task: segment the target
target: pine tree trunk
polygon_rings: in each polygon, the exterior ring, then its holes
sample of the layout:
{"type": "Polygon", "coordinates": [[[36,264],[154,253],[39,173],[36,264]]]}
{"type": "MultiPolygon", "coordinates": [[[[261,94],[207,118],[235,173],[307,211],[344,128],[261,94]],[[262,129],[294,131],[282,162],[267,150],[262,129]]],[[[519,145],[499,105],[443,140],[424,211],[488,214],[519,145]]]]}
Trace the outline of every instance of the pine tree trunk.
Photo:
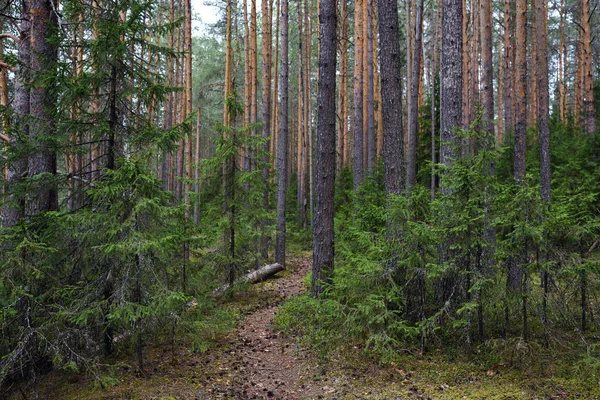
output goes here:
{"type": "Polygon", "coordinates": [[[368,0],[356,0],[355,5],[354,50],[355,50],[354,59],[354,91],[353,95],[354,111],[354,132],[353,157],[354,189],[357,190],[359,186],[363,181],[364,177],[363,131],[363,122],[364,120],[363,109],[363,32],[364,32],[362,24],[363,20],[363,2],[368,0]]]}
{"type": "Polygon", "coordinates": [[[594,135],[596,128],[594,98],[594,84],[592,62],[592,53],[591,44],[592,40],[590,18],[591,20],[590,7],[590,0],[582,0],[581,9],[580,25],[581,29],[580,33],[581,37],[580,43],[582,48],[581,54],[582,62],[583,101],[585,113],[585,119],[586,133],[589,135],[594,135]]]}
{"type": "MultiPolygon", "coordinates": [[[[29,156],[28,163],[28,177],[37,177],[41,174],[56,174],[57,165],[56,154],[50,147],[49,139],[44,138],[53,136],[55,130],[54,111],[56,100],[53,88],[44,86],[50,81],[47,76],[53,74],[58,55],[58,50],[52,39],[57,28],[57,16],[55,11],[56,5],[53,0],[30,0],[29,16],[31,23],[31,54],[30,65],[33,85],[30,89],[30,134],[32,141],[36,146],[37,152],[29,156]]],[[[28,214],[33,215],[42,212],[58,209],[58,193],[52,182],[46,182],[30,194],[27,209],[28,214]]]]}
{"type": "Polygon", "coordinates": [[[313,261],[311,294],[315,297],[319,297],[323,291],[323,283],[331,283],[334,265],[334,190],[336,159],[335,135],[336,111],[335,101],[336,85],[336,28],[337,24],[336,5],[335,0],[321,0],[319,8],[319,74],[317,103],[318,109],[317,120],[315,186],[315,210],[313,228],[313,261]]]}
{"type": "Polygon", "coordinates": [[[402,192],[404,173],[403,168],[404,162],[403,157],[404,141],[403,125],[401,108],[402,102],[402,94],[401,77],[399,73],[401,67],[400,33],[398,15],[398,6],[396,0],[379,0],[378,8],[379,14],[379,22],[381,81],[382,111],[383,145],[384,175],[385,189],[387,194],[398,194],[402,192]]]}
{"type": "Polygon", "coordinates": [[[277,207],[276,238],[275,261],[285,267],[286,251],[286,200],[288,172],[288,60],[288,23],[289,19],[288,0],[281,0],[281,9],[280,22],[281,34],[279,47],[281,52],[279,71],[279,111],[278,144],[276,160],[277,172],[277,207]]]}
{"type": "MultiPolygon", "coordinates": [[[[19,136],[27,137],[29,133],[30,93],[30,86],[31,78],[30,74],[31,50],[31,27],[29,19],[29,3],[25,1],[23,5],[17,54],[19,61],[15,75],[13,108],[15,113],[13,117],[13,122],[19,129],[19,135],[10,135],[8,145],[16,149],[24,144],[19,140],[19,136]]],[[[17,193],[17,187],[25,174],[27,169],[27,157],[22,157],[8,164],[6,172],[6,200],[3,205],[1,222],[4,229],[16,226],[23,217],[23,209],[24,201],[23,196],[17,193]]]]}
{"type": "Polygon", "coordinates": [[[297,212],[298,222],[300,226],[305,227],[307,223],[306,218],[306,186],[305,181],[306,175],[304,167],[305,154],[306,150],[306,128],[304,119],[305,115],[304,110],[307,105],[305,103],[305,82],[304,75],[305,71],[304,64],[306,61],[303,43],[305,36],[302,11],[303,9],[301,3],[298,6],[298,42],[299,46],[298,51],[299,58],[298,67],[298,94],[297,98],[298,106],[297,115],[298,121],[297,154],[297,212]]]}
{"type": "Polygon", "coordinates": [[[346,155],[348,143],[348,64],[349,60],[348,47],[348,19],[347,0],[340,0],[340,24],[339,46],[340,68],[338,99],[338,113],[339,117],[338,132],[338,163],[337,168],[339,172],[347,163],[346,155]]]}
{"type": "MultiPolygon", "coordinates": [[[[269,211],[269,164],[270,158],[269,153],[271,133],[271,66],[272,42],[271,29],[272,17],[271,13],[272,7],[272,0],[264,0],[261,2],[262,20],[262,99],[261,118],[263,123],[262,128],[262,138],[264,142],[263,146],[262,173],[263,189],[262,204],[264,211],[269,211]]],[[[267,232],[268,219],[264,219],[261,223],[261,255],[263,259],[268,258],[268,253],[270,238],[267,232]]]]}
{"type": "Polygon", "coordinates": [[[550,145],[549,112],[548,62],[547,6],[546,0],[534,0],[537,27],[536,28],[537,57],[535,64],[536,77],[539,95],[538,100],[538,126],[540,146],[540,173],[541,197],[544,202],[549,202],[551,197],[550,145]]]}
{"type": "Polygon", "coordinates": [[[367,4],[367,26],[366,30],[367,48],[367,127],[367,169],[371,172],[374,166],[376,153],[375,120],[374,74],[373,67],[374,63],[373,56],[373,0],[366,0],[367,4]]]}
{"type": "Polygon", "coordinates": [[[565,63],[566,59],[564,57],[565,52],[564,50],[565,46],[564,41],[564,6],[565,0],[561,0],[559,14],[560,14],[559,27],[559,38],[558,61],[558,82],[557,82],[559,98],[559,115],[561,123],[565,123],[566,119],[566,94],[564,82],[565,82],[565,63]]]}
{"type": "Polygon", "coordinates": [[[514,56],[512,36],[512,7],[511,9],[512,0],[504,0],[504,40],[503,49],[504,47],[503,62],[504,77],[503,86],[503,92],[504,116],[503,114],[505,132],[514,132],[514,125],[513,84],[515,67],[514,69],[514,56]]]}
{"type": "Polygon", "coordinates": [[[480,18],[481,38],[481,94],[483,110],[482,120],[484,133],[484,136],[490,139],[485,142],[483,147],[490,149],[493,145],[494,131],[494,100],[493,77],[493,54],[492,31],[492,7],[491,0],[480,0],[481,10],[480,18]]]}
{"type": "MultiPolygon", "coordinates": [[[[463,9],[461,0],[443,0],[443,33],[441,69],[441,99],[440,156],[440,162],[448,168],[457,157],[455,128],[461,127],[462,117],[461,103],[463,83],[462,78],[462,33],[463,9]]],[[[448,194],[448,187],[442,184],[442,190],[448,194]]]]}
{"type": "Polygon", "coordinates": [[[415,0],[417,4],[414,42],[415,46],[412,69],[412,73],[410,87],[411,85],[410,94],[411,94],[408,126],[409,130],[408,135],[408,142],[406,188],[410,190],[416,183],[416,163],[417,141],[418,126],[419,86],[421,66],[423,17],[423,0],[415,0]]]}
{"type": "Polygon", "coordinates": [[[520,184],[524,183],[526,168],[525,162],[526,152],[527,102],[527,65],[526,42],[527,32],[526,28],[527,24],[527,0],[516,0],[516,37],[520,39],[516,41],[515,64],[515,72],[516,72],[514,93],[516,102],[516,111],[514,149],[514,179],[520,184]]]}

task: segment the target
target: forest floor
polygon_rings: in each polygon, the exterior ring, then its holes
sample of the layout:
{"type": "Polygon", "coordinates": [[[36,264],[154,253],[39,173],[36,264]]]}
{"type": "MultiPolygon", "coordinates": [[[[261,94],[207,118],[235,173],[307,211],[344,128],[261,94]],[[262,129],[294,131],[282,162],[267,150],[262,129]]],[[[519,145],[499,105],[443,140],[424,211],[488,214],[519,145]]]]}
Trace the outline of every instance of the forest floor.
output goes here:
{"type": "Polygon", "coordinates": [[[189,343],[181,343],[174,349],[166,343],[146,346],[146,375],[141,376],[132,365],[122,361],[124,354],[118,355],[101,378],[64,371],[57,371],[42,379],[37,385],[37,393],[23,391],[14,398],[73,399],[232,399],[236,400],[257,399],[303,400],[308,399],[521,399],[600,399],[600,382],[585,385],[579,380],[552,378],[508,367],[491,368],[474,362],[451,360],[442,355],[423,357],[407,355],[405,363],[382,363],[365,355],[364,351],[350,344],[342,353],[330,354],[327,358],[319,357],[315,351],[300,344],[298,338],[288,337],[274,330],[273,320],[278,308],[287,297],[300,295],[307,290],[303,280],[311,268],[309,256],[299,256],[290,260],[288,270],[262,283],[250,286],[246,291],[238,292],[227,304],[240,312],[237,327],[225,335],[217,337],[210,348],[202,352],[189,351],[189,343]]]}

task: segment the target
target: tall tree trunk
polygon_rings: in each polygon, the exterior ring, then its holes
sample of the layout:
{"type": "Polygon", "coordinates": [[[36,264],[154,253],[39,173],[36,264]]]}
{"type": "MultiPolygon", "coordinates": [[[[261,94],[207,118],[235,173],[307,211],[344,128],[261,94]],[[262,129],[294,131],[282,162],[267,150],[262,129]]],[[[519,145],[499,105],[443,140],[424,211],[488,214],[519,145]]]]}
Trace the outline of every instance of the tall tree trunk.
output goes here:
{"type": "MultiPolygon", "coordinates": [[[[230,116],[228,104],[229,97],[232,95],[233,89],[233,83],[232,68],[233,58],[232,35],[233,24],[232,13],[232,0],[227,0],[226,45],[225,68],[225,75],[224,80],[225,84],[224,97],[223,125],[228,126],[230,122],[230,116]]],[[[169,42],[173,42],[171,38],[169,42]]],[[[170,43],[171,49],[172,47],[172,43],[170,43]]]]}
{"type": "Polygon", "coordinates": [[[581,7],[580,25],[581,29],[580,33],[581,37],[582,56],[582,63],[583,89],[585,116],[586,133],[590,135],[594,134],[596,129],[594,98],[594,84],[592,62],[592,55],[591,44],[592,40],[590,18],[591,20],[590,5],[590,0],[582,0],[581,7]]]}
{"type": "MultiPolygon", "coordinates": [[[[258,72],[257,29],[257,13],[256,0],[251,0],[250,27],[250,107],[250,112],[249,121],[251,125],[255,125],[258,120],[258,72]]],[[[254,146],[250,145],[248,150],[249,170],[254,171],[257,163],[256,156],[256,149],[254,146]]],[[[250,135],[256,135],[256,129],[253,127],[250,131],[250,135]]]]}
{"type": "Polygon", "coordinates": [[[575,55],[577,68],[576,69],[574,80],[573,111],[574,123],[575,128],[579,128],[581,123],[581,108],[583,100],[583,91],[584,81],[583,76],[584,72],[583,59],[583,51],[582,36],[580,31],[579,39],[575,55]]]}
{"type": "Polygon", "coordinates": [[[401,66],[400,35],[398,15],[398,6],[396,0],[379,0],[378,8],[379,14],[380,59],[381,71],[382,118],[383,138],[384,178],[386,194],[400,194],[403,188],[402,184],[404,175],[403,166],[404,137],[402,115],[402,88],[401,83],[402,79],[400,74],[401,66]]]}
{"type": "Polygon", "coordinates": [[[200,223],[199,199],[200,187],[200,172],[201,148],[201,109],[199,106],[197,110],[196,123],[196,141],[195,145],[194,166],[194,192],[196,196],[194,203],[194,222],[196,225],[200,223]]]}
{"type": "Polygon", "coordinates": [[[356,0],[355,7],[354,48],[355,52],[354,57],[354,91],[353,95],[354,111],[354,132],[353,155],[353,179],[354,189],[357,190],[359,186],[363,181],[364,177],[363,128],[364,115],[363,114],[363,46],[363,34],[364,30],[362,25],[363,19],[363,2],[368,0],[356,0]]]}
{"type": "MultiPolygon", "coordinates": [[[[262,20],[262,99],[261,118],[263,123],[262,130],[263,147],[262,174],[263,187],[262,206],[265,211],[269,210],[269,152],[271,133],[271,86],[272,40],[271,31],[272,17],[271,13],[272,9],[272,0],[264,0],[261,2],[262,20]]],[[[261,255],[263,259],[268,258],[268,251],[270,239],[267,231],[268,219],[264,219],[261,224],[261,255]]]]}
{"type": "Polygon", "coordinates": [[[313,261],[311,294],[318,298],[323,291],[323,282],[331,282],[334,265],[334,190],[336,159],[335,135],[336,109],[335,103],[336,83],[336,28],[337,24],[336,5],[336,0],[321,0],[319,8],[319,73],[317,105],[318,105],[316,146],[315,209],[313,228],[313,261]]]}
{"type": "Polygon", "coordinates": [[[504,122],[504,127],[506,132],[514,132],[514,126],[513,86],[514,76],[514,51],[512,37],[512,9],[511,5],[513,0],[504,0],[504,42],[503,46],[504,50],[503,59],[504,80],[503,84],[504,122]]]}
{"type": "Polygon", "coordinates": [[[299,226],[306,227],[307,223],[306,218],[306,173],[305,169],[306,145],[306,139],[307,135],[305,123],[305,107],[307,107],[305,93],[306,92],[304,75],[305,71],[304,64],[308,61],[305,56],[304,45],[305,36],[302,11],[302,5],[298,3],[298,42],[299,46],[298,51],[298,95],[297,99],[298,111],[297,116],[298,120],[297,153],[297,214],[299,226]]]}
{"type": "Polygon", "coordinates": [[[536,28],[537,56],[535,63],[536,76],[539,95],[538,102],[538,126],[540,146],[540,173],[541,197],[544,202],[549,202],[551,197],[550,150],[549,109],[548,63],[547,4],[545,0],[535,0],[536,28]]]}
{"type": "MultiPolygon", "coordinates": [[[[490,138],[494,138],[494,101],[493,78],[493,54],[492,31],[492,7],[491,0],[480,0],[481,10],[480,18],[481,32],[481,95],[483,110],[483,114],[482,119],[484,131],[484,135],[490,138]]],[[[484,148],[490,148],[494,141],[486,141],[484,148]]]]}
{"type": "Polygon", "coordinates": [[[527,56],[526,52],[527,22],[527,0],[516,0],[516,36],[520,40],[516,41],[515,64],[516,79],[515,80],[515,90],[516,110],[514,156],[514,178],[520,184],[524,183],[526,168],[526,139],[527,117],[527,88],[527,56]]]}
{"type": "MultiPolygon", "coordinates": [[[[53,88],[46,86],[53,80],[48,78],[53,75],[58,55],[57,47],[52,39],[56,33],[57,23],[56,5],[53,0],[30,0],[29,16],[31,23],[31,58],[30,65],[33,85],[30,89],[30,115],[32,119],[30,125],[30,135],[37,148],[37,152],[29,156],[28,165],[28,177],[35,177],[41,174],[56,174],[56,154],[50,146],[50,141],[46,137],[52,137],[55,130],[54,113],[56,102],[53,88]]],[[[58,196],[54,183],[47,181],[36,189],[36,193],[32,193],[28,203],[28,214],[33,215],[38,213],[58,209],[58,196]]]]}
{"type": "MultiPolygon", "coordinates": [[[[272,117],[271,128],[271,134],[270,153],[274,155],[273,160],[273,166],[275,169],[276,165],[278,146],[278,136],[279,128],[278,124],[279,108],[279,100],[277,94],[272,97],[272,104],[271,113],[272,117]]],[[[273,68],[274,68],[273,75],[274,81],[273,86],[274,90],[279,90],[279,85],[278,81],[279,77],[279,45],[278,45],[280,30],[280,24],[281,0],[277,0],[277,3],[275,23],[275,32],[274,37],[276,41],[273,68]]]]}
{"type": "MultiPolygon", "coordinates": [[[[448,167],[458,155],[456,147],[457,141],[455,130],[461,126],[462,111],[461,106],[463,84],[462,79],[462,33],[463,9],[461,0],[443,0],[442,4],[443,22],[443,33],[441,69],[441,97],[440,158],[440,163],[448,167]]],[[[442,185],[442,190],[448,194],[447,185],[442,185]]]]}
{"type": "Polygon", "coordinates": [[[462,22],[462,72],[463,77],[462,82],[462,128],[468,129],[469,125],[470,109],[470,98],[469,100],[470,91],[471,73],[472,71],[470,67],[471,64],[469,48],[470,38],[468,29],[469,27],[469,15],[466,0],[462,0],[463,19],[462,22]]]}
{"type": "Polygon", "coordinates": [[[376,151],[375,120],[375,107],[374,84],[374,73],[373,68],[374,64],[373,53],[373,0],[366,0],[367,4],[367,26],[366,30],[367,48],[367,127],[367,169],[372,172],[375,162],[376,151]]]}
{"type": "Polygon", "coordinates": [[[417,2],[415,32],[415,47],[413,60],[411,81],[410,85],[411,87],[410,91],[411,97],[410,103],[408,129],[409,127],[408,138],[407,170],[406,183],[407,189],[411,189],[416,183],[416,162],[417,144],[419,101],[418,102],[422,52],[423,6],[424,0],[413,0],[417,2]]]}
{"type": "Polygon", "coordinates": [[[431,165],[430,169],[431,173],[430,192],[430,198],[432,202],[435,198],[436,188],[436,180],[435,165],[437,161],[436,152],[436,139],[437,135],[436,130],[436,126],[438,122],[436,114],[436,98],[438,98],[438,92],[436,83],[439,83],[439,74],[438,70],[439,62],[439,45],[441,37],[442,13],[442,1],[438,0],[435,15],[435,27],[433,45],[432,64],[431,68],[432,72],[431,83],[431,89],[432,93],[431,100],[431,165]]]}
{"type": "Polygon", "coordinates": [[[565,72],[564,74],[566,60],[564,57],[565,52],[564,50],[565,46],[564,41],[564,6],[565,0],[561,0],[559,12],[559,38],[558,61],[558,80],[557,82],[559,98],[559,115],[561,123],[565,123],[566,119],[566,94],[564,82],[565,82],[565,72]]]}
{"type": "MultiPolygon", "coordinates": [[[[28,1],[23,1],[22,15],[17,53],[19,61],[15,74],[14,99],[14,111],[13,122],[15,126],[19,128],[18,135],[11,135],[7,146],[18,147],[24,144],[18,137],[27,137],[29,133],[30,91],[31,78],[30,74],[31,52],[31,26],[29,16],[29,5],[28,1]]],[[[6,178],[6,191],[7,195],[2,210],[2,227],[9,228],[17,225],[23,217],[24,205],[23,196],[18,194],[17,188],[27,169],[27,157],[20,157],[7,165],[6,178]]]]}
{"type": "Polygon", "coordinates": [[[340,15],[339,28],[340,32],[339,39],[340,71],[338,97],[338,113],[339,117],[338,134],[338,162],[337,169],[341,170],[347,163],[346,155],[348,143],[348,65],[349,59],[348,48],[348,19],[347,0],[340,0],[340,15]]]}
{"type": "Polygon", "coordinates": [[[289,19],[288,0],[281,0],[281,6],[280,25],[281,33],[279,47],[281,51],[279,73],[279,116],[278,145],[276,160],[277,160],[277,207],[276,238],[275,261],[285,267],[286,251],[286,203],[288,164],[288,69],[289,68],[288,61],[288,23],[289,19]]]}

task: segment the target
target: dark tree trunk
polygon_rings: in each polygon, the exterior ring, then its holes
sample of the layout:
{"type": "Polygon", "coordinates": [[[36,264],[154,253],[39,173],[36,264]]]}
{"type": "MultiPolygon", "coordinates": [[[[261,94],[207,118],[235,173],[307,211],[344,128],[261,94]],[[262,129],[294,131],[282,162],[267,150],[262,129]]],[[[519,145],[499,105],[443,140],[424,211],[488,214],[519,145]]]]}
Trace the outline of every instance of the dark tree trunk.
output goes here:
{"type": "MultiPolygon", "coordinates": [[[[441,117],[440,138],[441,142],[440,149],[440,162],[448,168],[458,155],[457,142],[455,130],[460,127],[462,114],[462,23],[463,17],[462,2],[458,0],[443,0],[443,35],[441,69],[441,117]]],[[[442,188],[447,194],[448,190],[446,185],[442,185],[442,188]]]]}
{"type": "Polygon", "coordinates": [[[311,294],[317,298],[323,291],[323,282],[330,282],[332,278],[334,265],[334,186],[336,162],[336,148],[335,143],[336,129],[335,125],[336,117],[335,95],[336,91],[336,32],[337,20],[335,0],[321,0],[319,10],[319,73],[317,107],[318,107],[316,145],[315,196],[315,211],[313,223],[313,261],[311,294]]]}
{"type": "Polygon", "coordinates": [[[288,160],[288,72],[289,68],[288,61],[288,33],[289,29],[288,24],[289,19],[288,0],[282,0],[281,5],[280,26],[281,24],[280,39],[280,57],[279,80],[279,120],[278,143],[276,160],[277,178],[278,185],[277,190],[277,207],[276,238],[275,261],[285,267],[286,249],[286,204],[288,160]]]}
{"type": "MultiPolygon", "coordinates": [[[[20,40],[18,44],[18,52],[19,64],[16,73],[14,107],[15,114],[13,121],[16,126],[20,128],[19,135],[11,135],[9,145],[14,150],[18,150],[23,145],[18,136],[27,137],[29,133],[30,93],[30,64],[31,52],[30,41],[31,27],[27,16],[29,11],[29,5],[27,1],[23,1],[23,8],[22,12],[23,18],[20,27],[20,40]]],[[[2,227],[7,228],[15,226],[23,216],[23,198],[15,193],[18,185],[27,170],[27,161],[25,157],[19,156],[7,165],[6,187],[7,199],[2,211],[2,227]]]]}
{"type": "Polygon", "coordinates": [[[401,76],[399,72],[401,68],[400,35],[398,16],[398,6],[396,0],[379,0],[378,8],[379,14],[380,57],[381,79],[382,113],[384,173],[385,188],[387,194],[400,194],[403,188],[403,161],[404,137],[401,105],[402,95],[401,76]]]}
{"type": "Polygon", "coordinates": [[[411,80],[409,119],[408,124],[408,143],[407,164],[406,187],[410,190],[416,183],[416,173],[417,133],[418,129],[419,85],[421,67],[423,15],[423,4],[424,0],[417,0],[415,35],[415,45],[412,70],[411,68],[412,76],[408,78],[411,80]]]}
{"type": "MultiPolygon", "coordinates": [[[[57,22],[54,0],[30,0],[29,16],[31,24],[31,59],[30,63],[32,83],[30,90],[30,136],[38,151],[28,157],[28,176],[33,177],[43,174],[56,174],[56,155],[48,138],[52,136],[55,129],[54,116],[54,108],[56,104],[53,88],[48,86],[51,80],[52,72],[56,67],[57,55],[57,48],[51,38],[56,34],[57,22]]],[[[27,208],[28,214],[33,215],[42,212],[57,209],[58,205],[57,191],[53,182],[43,179],[44,183],[39,185],[29,198],[27,208]]]]}

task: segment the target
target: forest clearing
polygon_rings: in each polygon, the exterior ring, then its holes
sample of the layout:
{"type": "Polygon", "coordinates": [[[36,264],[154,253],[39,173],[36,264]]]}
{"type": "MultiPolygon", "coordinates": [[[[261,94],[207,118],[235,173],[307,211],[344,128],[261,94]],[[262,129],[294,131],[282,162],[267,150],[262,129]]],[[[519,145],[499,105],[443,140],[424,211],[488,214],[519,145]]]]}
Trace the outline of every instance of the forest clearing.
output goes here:
{"type": "Polygon", "coordinates": [[[0,398],[183,399],[600,399],[600,136],[597,111],[600,101],[600,18],[596,0],[213,0],[0,0],[0,398]]]}

